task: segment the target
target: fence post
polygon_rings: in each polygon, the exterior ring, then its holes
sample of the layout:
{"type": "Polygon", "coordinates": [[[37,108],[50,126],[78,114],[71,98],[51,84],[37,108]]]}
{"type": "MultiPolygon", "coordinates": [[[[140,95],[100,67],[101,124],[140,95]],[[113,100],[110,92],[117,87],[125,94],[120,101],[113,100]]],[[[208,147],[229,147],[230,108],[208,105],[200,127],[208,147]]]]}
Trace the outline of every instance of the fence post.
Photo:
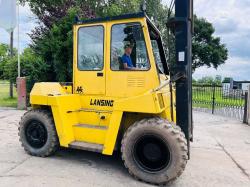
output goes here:
{"type": "Polygon", "coordinates": [[[247,104],[247,112],[248,110],[247,115],[247,124],[250,124],[250,84],[248,87],[248,97],[247,101],[248,99],[247,104]]]}
{"type": "Polygon", "coordinates": [[[215,104],[215,84],[213,84],[213,88],[212,97],[212,114],[214,114],[215,104]]]}
{"type": "Polygon", "coordinates": [[[8,82],[10,83],[9,92],[9,97],[12,98],[13,98],[13,82],[12,81],[8,82]]]}
{"type": "Polygon", "coordinates": [[[244,110],[243,119],[243,123],[248,124],[248,97],[249,93],[247,92],[245,92],[244,99],[244,110]]]}

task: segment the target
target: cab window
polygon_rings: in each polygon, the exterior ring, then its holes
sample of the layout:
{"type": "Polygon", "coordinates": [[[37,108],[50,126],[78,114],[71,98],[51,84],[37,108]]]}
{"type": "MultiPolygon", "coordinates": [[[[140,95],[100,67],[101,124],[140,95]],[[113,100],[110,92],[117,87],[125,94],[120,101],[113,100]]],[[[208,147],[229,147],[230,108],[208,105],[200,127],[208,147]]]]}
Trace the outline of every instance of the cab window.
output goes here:
{"type": "Polygon", "coordinates": [[[157,64],[157,68],[159,71],[159,73],[163,73],[164,71],[163,63],[162,63],[161,59],[160,52],[158,44],[156,40],[151,40],[151,43],[152,47],[155,60],[156,66],[157,64]]]}
{"type": "Polygon", "coordinates": [[[104,30],[103,26],[92,26],[90,27],[83,27],[79,28],[78,33],[78,69],[83,71],[86,70],[98,71],[103,69],[104,57],[104,46],[103,48],[104,42],[104,30]]]}
{"type": "Polygon", "coordinates": [[[149,23],[148,24],[149,31],[151,42],[152,47],[155,61],[158,71],[161,74],[165,74],[169,75],[169,71],[167,63],[166,58],[162,41],[161,37],[159,32],[155,30],[153,26],[149,23]]]}
{"type": "Polygon", "coordinates": [[[136,71],[149,70],[150,66],[150,64],[148,58],[145,41],[141,24],[139,23],[128,23],[124,24],[116,24],[112,26],[111,37],[111,69],[114,70],[127,71],[132,70],[136,71]]]}

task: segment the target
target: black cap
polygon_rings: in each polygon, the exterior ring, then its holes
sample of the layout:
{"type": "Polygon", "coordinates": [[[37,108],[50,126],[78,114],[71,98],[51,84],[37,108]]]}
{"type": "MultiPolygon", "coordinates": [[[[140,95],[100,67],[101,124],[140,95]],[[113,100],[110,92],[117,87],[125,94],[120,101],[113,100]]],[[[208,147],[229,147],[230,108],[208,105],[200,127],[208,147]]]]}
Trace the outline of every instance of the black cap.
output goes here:
{"type": "Polygon", "coordinates": [[[125,44],[124,49],[129,48],[133,48],[133,45],[131,44],[125,44]]]}

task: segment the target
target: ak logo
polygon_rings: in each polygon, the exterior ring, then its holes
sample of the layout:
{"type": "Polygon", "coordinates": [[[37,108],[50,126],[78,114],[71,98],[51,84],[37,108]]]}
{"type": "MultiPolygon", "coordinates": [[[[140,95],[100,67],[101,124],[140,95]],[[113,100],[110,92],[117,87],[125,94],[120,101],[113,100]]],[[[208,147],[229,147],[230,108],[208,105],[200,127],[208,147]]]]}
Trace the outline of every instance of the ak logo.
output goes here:
{"type": "Polygon", "coordinates": [[[83,93],[83,89],[82,86],[78,86],[76,90],[76,93],[82,94],[83,93]]]}

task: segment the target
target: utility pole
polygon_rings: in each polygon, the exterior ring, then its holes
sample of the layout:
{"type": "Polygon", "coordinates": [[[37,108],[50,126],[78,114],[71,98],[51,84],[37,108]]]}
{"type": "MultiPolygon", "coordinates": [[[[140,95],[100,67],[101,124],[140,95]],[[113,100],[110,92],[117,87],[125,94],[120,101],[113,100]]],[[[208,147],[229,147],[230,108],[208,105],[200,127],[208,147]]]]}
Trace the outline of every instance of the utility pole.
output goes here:
{"type": "Polygon", "coordinates": [[[17,108],[22,110],[27,108],[27,104],[26,97],[27,99],[26,83],[26,79],[25,77],[21,77],[21,73],[20,68],[21,70],[20,63],[20,53],[19,36],[19,22],[20,24],[19,15],[19,3],[17,3],[17,36],[18,34],[17,40],[18,46],[17,44],[18,52],[18,71],[18,76],[16,80],[17,90],[18,97],[18,101],[17,108]]]}
{"type": "MultiPolygon", "coordinates": [[[[12,59],[14,55],[13,52],[14,54],[13,49],[13,30],[10,34],[10,55],[12,59]]],[[[13,83],[10,79],[10,84],[9,95],[12,99],[13,97],[13,83]]]]}
{"type": "Polygon", "coordinates": [[[19,10],[19,1],[17,4],[17,42],[18,46],[17,44],[18,52],[17,50],[18,54],[17,53],[18,57],[18,78],[21,77],[21,73],[20,70],[21,72],[20,67],[20,28],[19,23],[20,25],[19,21],[20,23],[19,17],[20,19],[19,10]]]}

